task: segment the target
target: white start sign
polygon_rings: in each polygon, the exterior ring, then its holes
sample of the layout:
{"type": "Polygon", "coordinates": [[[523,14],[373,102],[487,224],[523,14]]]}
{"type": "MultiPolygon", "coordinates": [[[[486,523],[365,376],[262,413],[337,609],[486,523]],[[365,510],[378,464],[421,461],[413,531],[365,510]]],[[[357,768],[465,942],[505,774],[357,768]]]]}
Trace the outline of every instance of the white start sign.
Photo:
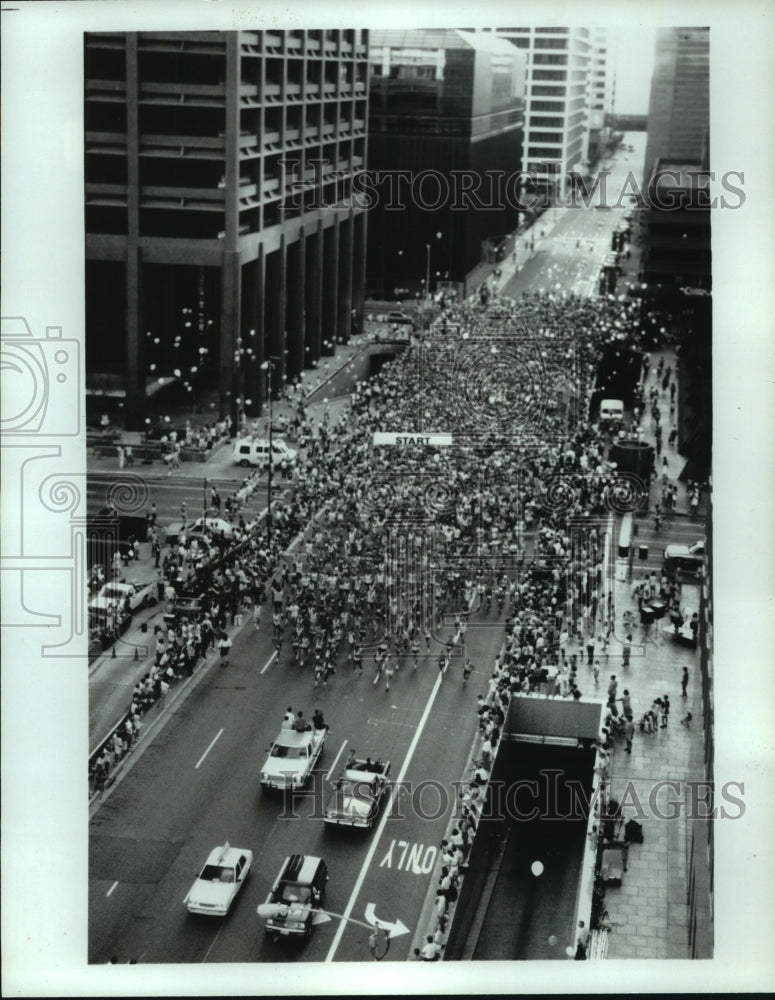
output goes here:
{"type": "Polygon", "coordinates": [[[418,432],[407,432],[403,433],[393,432],[374,432],[373,442],[374,446],[397,445],[417,445],[437,447],[449,447],[453,444],[452,434],[447,433],[425,434],[418,432]]]}

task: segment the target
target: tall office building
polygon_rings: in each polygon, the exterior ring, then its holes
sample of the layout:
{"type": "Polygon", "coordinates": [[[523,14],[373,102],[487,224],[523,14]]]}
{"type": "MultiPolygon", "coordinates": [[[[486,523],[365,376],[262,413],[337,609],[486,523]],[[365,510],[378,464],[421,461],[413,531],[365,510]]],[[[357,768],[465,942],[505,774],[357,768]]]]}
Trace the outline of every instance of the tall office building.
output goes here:
{"type": "Polygon", "coordinates": [[[588,155],[592,163],[596,161],[610,138],[615,100],[615,66],[610,50],[609,29],[596,27],[593,31],[593,52],[590,62],[589,85],[589,144],[588,155]]]}
{"type": "Polygon", "coordinates": [[[662,286],[691,287],[708,291],[711,287],[711,220],[707,181],[701,174],[709,169],[709,28],[659,28],[656,40],[655,64],[651,83],[644,179],[648,187],[648,204],[642,216],[642,244],[641,275],[644,281],[662,286]]]}
{"type": "Polygon", "coordinates": [[[369,215],[368,284],[373,290],[402,295],[433,291],[442,283],[461,284],[481,258],[483,244],[516,228],[518,217],[518,183],[524,115],[525,59],[507,41],[467,30],[371,30],[370,39],[369,169],[377,172],[406,171],[408,176],[401,186],[400,209],[387,208],[388,188],[380,184],[381,202],[369,215]],[[507,178],[516,178],[509,190],[507,178]]]}
{"type": "Polygon", "coordinates": [[[86,355],[88,392],[123,403],[126,426],[142,427],[154,395],[178,390],[184,400],[217,388],[220,416],[258,413],[267,384],[260,364],[270,357],[275,392],[346,340],[362,311],[366,229],[365,213],[349,198],[352,174],[365,164],[367,109],[367,33],[359,30],[266,30],[262,31],[99,33],[85,37],[85,95],[86,355]]]}
{"type": "Polygon", "coordinates": [[[589,75],[594,49],[591,29],[582,27],[517,27],[496,29],[499,34],[527,53],[526,122],[523,161],[523,169],[535,176],[539,186],[562,197],[573,183],[573,177],[587,173],[590,120],[590,95],[589,75]]]}
{"type": "Polygon", "coordinates": [[[652,75],[648,117],[648,132],[643,177],[647,179],[651,177],[657,159],[700,160],[707,159],[709,120],[709,29],[704,27],[669,27],[657,31],[654,69],[652,75]]]}

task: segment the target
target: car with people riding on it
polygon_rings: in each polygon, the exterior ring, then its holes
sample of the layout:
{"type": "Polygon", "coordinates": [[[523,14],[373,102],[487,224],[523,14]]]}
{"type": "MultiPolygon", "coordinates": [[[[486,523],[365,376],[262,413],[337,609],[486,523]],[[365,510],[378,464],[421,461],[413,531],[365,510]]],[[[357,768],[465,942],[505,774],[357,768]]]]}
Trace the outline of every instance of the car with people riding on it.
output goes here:
{"type": "Polygon", "coordinates": [[[233,847],[227,842],[223,845],[215,847],[210,853],[184,901],[189,912],[209,916],[226,916],[237,895],[244,885],[252,868],[253,860],[253,852],[248,849],[233,847]]]}
{"type": "Polygon", "coordinates": [[[373,762],[370,757],[360,758],[352,757],[347,763],[334,784],[333,790],[325,809],[324,820],[326,824],[354,828],[369,829],[373,826],[379,811],[380,804],[387,788],[390,771],[390,762],[378,759],[373,762]]]}
{"type": "Polygon", "coordinates": [[[266,919],[265,932],[277,939],[281,937],[310,937],[315,921],[315,912],[324,906],[328,871],[326,863],[319,857],[294,854],[285,859],[264,904],[259,905],[257,912],[259,916],[266,919]]]}
{"type": "Polygon", "coordinates": [[[310,726],[306,729],[291,728],[281,729],[268,750],[268,756],[260,772],[260,782],[262,787],[272,789],[293,790],[303,787],[309,778],[322,752],[328,728],[314,729],[310,726]]]}

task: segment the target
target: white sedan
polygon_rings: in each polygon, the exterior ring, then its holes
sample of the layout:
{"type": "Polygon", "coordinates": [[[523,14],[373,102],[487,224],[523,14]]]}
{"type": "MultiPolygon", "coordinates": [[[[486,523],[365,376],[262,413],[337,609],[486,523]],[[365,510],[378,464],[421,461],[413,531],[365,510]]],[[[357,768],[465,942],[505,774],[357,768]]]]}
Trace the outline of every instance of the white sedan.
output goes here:
{"type": "MultiPolygon", "coordinates": [[[[229,539],[235,531],[235,526],[223,518],[206,516],[206,518],[202,517],[193,522],[187,522],[185,526],[186,536],[191,532],[200,533],[206,532],[208,534],[221,533],[229,539]]],[[[178,537],[184,529],[182,522],[174,522],[166,527],[166,540],[170,542],[178,537]]]]}
{"type": "Polygon", "coordinates": [[[237,894],[244,884],[251,870],[253,861],[253,852],[247,849],[232,847],[227,843],[213,849],[184,901],[190,913],[212,916],[226,916],[237,894]]]}
{"type": "Polygon", "coordinates": [[[155,583],[140,584],[119,582],[106,582],[98,593],[89,603],[89,614],[96,617],[105,616],[111,604],[120,610],[124,609],[127,598],[130,613],[155,603],[155,583]]]}

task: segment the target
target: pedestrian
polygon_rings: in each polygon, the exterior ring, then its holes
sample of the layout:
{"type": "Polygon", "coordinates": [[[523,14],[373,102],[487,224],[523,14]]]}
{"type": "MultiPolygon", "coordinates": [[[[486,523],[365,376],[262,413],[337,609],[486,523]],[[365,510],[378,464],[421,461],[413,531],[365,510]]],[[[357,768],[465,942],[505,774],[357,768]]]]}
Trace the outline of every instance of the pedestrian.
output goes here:
{"type": "Polygon", "coordinates": [[[258,631],[260,627],[260,621],[261,611],[260,604],[256,602],[253,609],[253,622],[255,630],[258,631]]]}
{"type": "Polygon", "coordinates": [[[687,698],[687,688],[689,680],[689,673],[688,669],[685,665],[683,668],[683,673],[681,683],[682,698],[687,698]]]}
{"type": "Polygon", "coordinates": [[[593,672],[594,684],[595,688],[599,688],[599,680],[600,668],[599,661],[595,659],[593,667],[593,672]]]}
{"type": "Polygon", "coordinates": [[[594,638],[590,637],[587,641],[586,645],[588,666],[593,666],[593,661],[595,649],[595,645],[594,638]]]}
{"type": "Polygon", "coordinates": [[[681,725],[685,726],[685,727],[689,728],[692,720],[692,713],[688,712],[686,716],[681,720],[681,725]]]}
{"type": "Polygon", "coordinates": [[[439,958],[439,947],[435,942],[433,935],[427,935],[426,942],[420,950],[420,959],[423,961],[437,961],[439,958]]]}
{"type": "Polygon", "coordinates": [[[390,691],[390,680],[392,679],[394,672],[392,659],[389,655],[385,660],[384,669],[386,684],[386,691],[390,691]]]}
{"type": "Polygon", "coordinates": [[[615,703],[617,694],[618,684],[616,677],[616,675],[610,675],[610,681],[608,687],[608,704],[610,705],[615,703]]]}
{"type": "Polygon", "coordinates": [[[670,706],[668,694],[663,695],[661,708],[662,718],[661,728],[667,728],[670,706]]]}
{"type": "Polygon", "coordinates": [[[123,447],[120,444],[117,449],[118,463],[119,469],[123,469],[125,461],[125,455],[123,447]]]}
{"type": "Polygon", "coordinates": [[[284,715],[281,727],[283,729],[292,729],[294,725],[295,720],[295,716],[291,706],[288,707],[284,715]]]}
{"type": "Polygon", "coordinates": [[[587,950],[589,939],[589,930],[585,927],[585,923],[582,919],[578,924],[577,946],[575,956],[574,956],[576,960],[583,960],[587,958],[587,950]]]}
{"type": "Polygon", "coordinates": [[[631,754],[632,750],[632,742],[635,730],[634,724],[631,715],[625,718],[625,721],[623,731],[626,743],[625,748],[626,753],[631,754]]]}
{"type": "Polygon", "coordinates": [[[438,666],[441,678],[443,679],[443,674],[447,664],[447,659],[445,653],[441,652],[438,658],[438,666]]]}
{"type": "Polygon", "coordinates": [[[623,667],[629,666],[631,649],[632,634],[628,633],[625,639],[623,646],[623,667]]]}
{"type": "Polygon", "coordinates": [[[465,685],[467,681],[474,669],[474,667],[470,659],[471,658],[466,658],[463,670],[463,684],[465,685]]]}
{"type": "Polygon", "coordinates": [[[222,632],[218,644],[221,666],[224,667],[229,667],[229,657],[231,646],[231,641],[226,633],[227,632],[222,632]]]}

